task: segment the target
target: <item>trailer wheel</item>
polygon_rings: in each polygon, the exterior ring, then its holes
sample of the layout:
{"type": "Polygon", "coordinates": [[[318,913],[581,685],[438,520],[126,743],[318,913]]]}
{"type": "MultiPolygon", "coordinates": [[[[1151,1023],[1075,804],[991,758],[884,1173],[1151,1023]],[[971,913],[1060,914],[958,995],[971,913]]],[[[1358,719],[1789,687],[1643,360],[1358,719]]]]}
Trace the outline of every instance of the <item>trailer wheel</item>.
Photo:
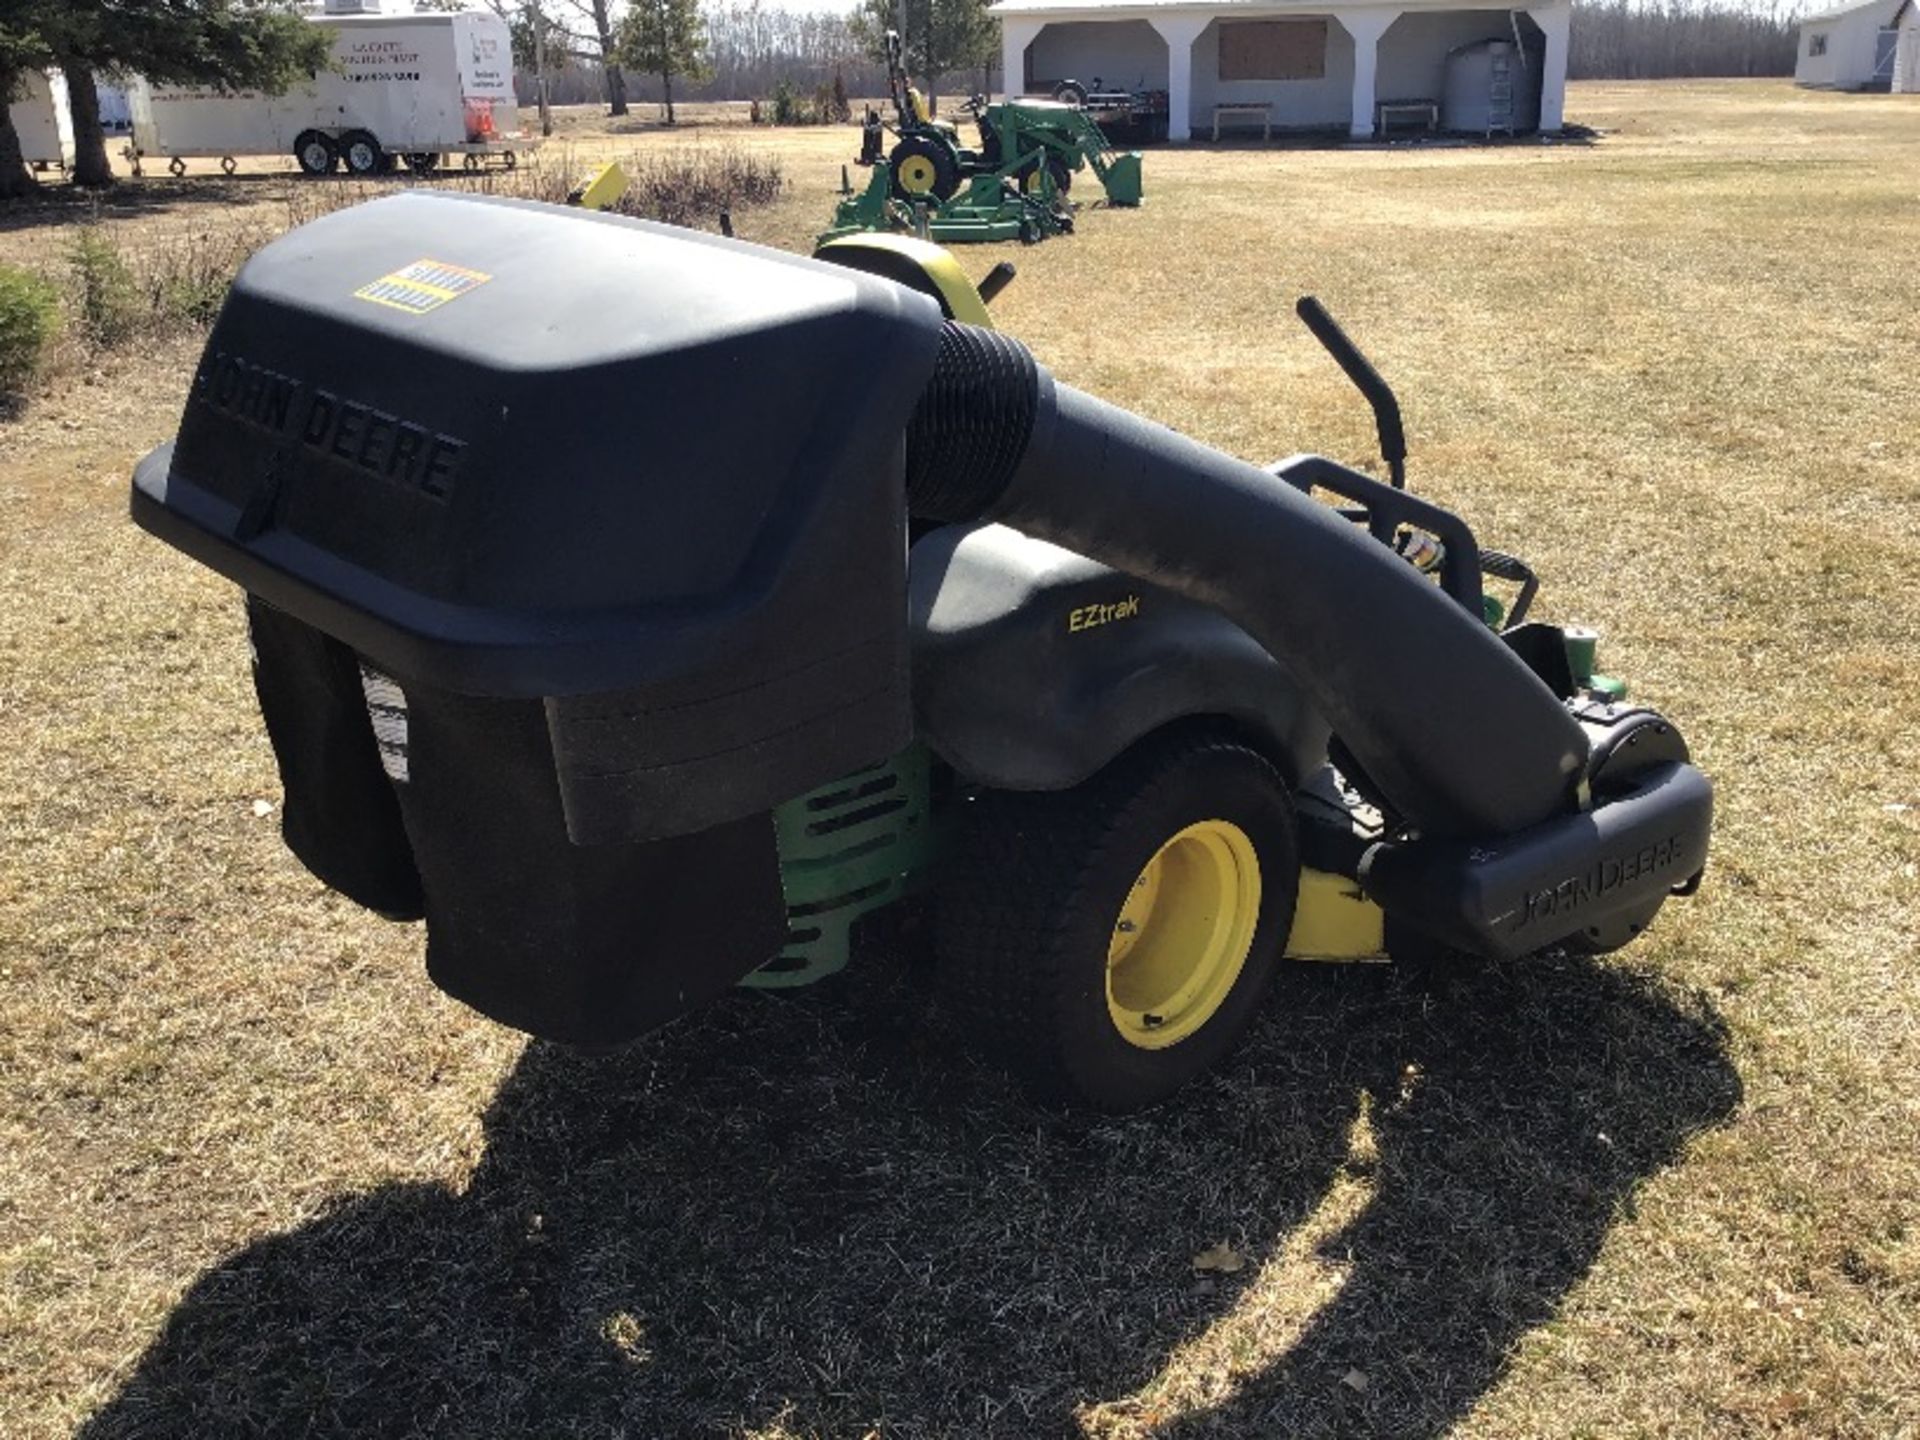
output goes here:
{"type": "Polygon", "coordinates": [[[1088,92],[1085,86],[1073,79],[1062,82],[1053,89],[1053,97],[1056,101],[1083,108],[1087,100],[1088,92]]]}
{"type": "Polygon", "coordinates": [[[181,157],[175,156],[170,159],[168,167],[171,174],[176,177],[184,176],[187,168],[185,162],[181,157]]]}
{"type": "Polygon", "coordinates": [[[237,162],[233,156],[229,155],[221,157],[220,164],[223,173],[228,176],[235,174],[237,169],[237,162]]]}
{"type": "Polygon", "coordinates": [[[507,150],[501,155],[505,170],[511,171],[517,169],[517,152],[507,150]]]}
{"type": "Polygon", "coordinates": [[[304,173],[317,176],[331,173],[338,161],[338,152],[332,140],[322,132],[310,130],[299,134],[294,143],[294,156],[300,168],[304,173]]]}
{"type": "Polygon", "coordinates": [[[340,154],[349,173],[363,177],[375,175],[380,172],[384,154],[376,138],[370,133],[363,130],[354,130],[344,135],[340,142],[340,154]]]}
{"type": "Polygon", "coordinates": [[[408,168],[414,174],[423,176],[432,174],[438,166],[439,156],[432,152],[414,152],[405,157],[408,168]]]}
{"type": "Polygon", "coordinates": [[[468,151],[463,158],[463,168],[470,172],[481,169],[479,155],[468,151]]]}
{"type": "Polygon", "coordinates": [[[1118,1113],[1160,1103],[1220,1059],[1242,1036],[1271,984],[1292,922],[1299,880],[1296,822],[1287,784],[1270,760],[1236,740],[1178,733],[1138,747],[1074,790],[1050,793],[985,792],[966,806],[956,850],[937,881],[936,944],[940,992],[964,1036],[997,1054],[1039,1094],[1118,1113]]]}
{"type": "Polygon", "coordinates": [[[889,157],[893,190],[896,197],[908,201],[934,199],[945,202],[958,189],[959,177],[953,157],[945,147],[931,140],[910,135],[896,144],[889,157]]]}

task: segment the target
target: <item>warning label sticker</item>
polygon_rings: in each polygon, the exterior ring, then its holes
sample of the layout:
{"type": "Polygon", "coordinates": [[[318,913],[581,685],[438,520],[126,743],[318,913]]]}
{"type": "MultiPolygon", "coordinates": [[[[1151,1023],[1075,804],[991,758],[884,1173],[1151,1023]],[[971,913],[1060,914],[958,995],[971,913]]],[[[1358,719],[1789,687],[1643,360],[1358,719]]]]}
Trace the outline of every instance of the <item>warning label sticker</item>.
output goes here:
{"type": "Polygon", "coordinates": [[[490,280],[491,275],[423,257],[354,291],[354,297],[414,314],[427,313],[490,280]]]}

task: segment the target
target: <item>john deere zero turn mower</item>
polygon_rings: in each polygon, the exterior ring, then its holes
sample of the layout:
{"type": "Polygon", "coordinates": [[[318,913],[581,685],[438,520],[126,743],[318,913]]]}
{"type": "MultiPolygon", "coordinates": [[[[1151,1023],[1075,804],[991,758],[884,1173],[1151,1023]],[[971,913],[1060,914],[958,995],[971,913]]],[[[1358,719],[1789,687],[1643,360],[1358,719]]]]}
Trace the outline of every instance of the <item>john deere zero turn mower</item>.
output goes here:
{"type": "MultiPolygon", "coordinates": [[[[1533,578],[1516,560],[1481,552],[1465,522],[1393,485],[1312,455],[1258,469],[1059,383],[987,315],[950,257],[898,237],[838,241],[815,260],[622,218],[477,197],[410,193],[323,217],[265,248],[243,270],[210,337],[177,438],[139,464],[131,498],[137,521],[245,587],[258,698],[285,784],[284,838],[315,875],[372,910],[426,921],[427,968],[441,987],[504,1022],[561,1041],[600,1045],[630,1040],[735,986],[813,980],[844,963],[849,921],[930,882],[939,984],[968,1027],[1045,1092],[1119,1110],[1160,1100],[1235,1043],[1286,956],[1322,959],[1618,947],[1700,881],[1712,796],[1673,724],[1592,675],[1589,638],[1527,617],[1533,578]],[[1487,571],[1523,592],[1501,617],[1482,593],[1487,571]]],[[[1319,311],[1306,312],[1378,402],[1389,463],[1403,457],[1389,395],[1319,311]]]]}

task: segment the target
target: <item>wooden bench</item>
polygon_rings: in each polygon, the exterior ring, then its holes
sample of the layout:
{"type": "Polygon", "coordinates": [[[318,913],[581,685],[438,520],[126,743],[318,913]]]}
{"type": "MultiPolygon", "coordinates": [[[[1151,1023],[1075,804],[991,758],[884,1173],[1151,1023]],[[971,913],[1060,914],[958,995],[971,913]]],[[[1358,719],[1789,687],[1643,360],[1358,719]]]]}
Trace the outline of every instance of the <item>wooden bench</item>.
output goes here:
{"type": "Polygon", "coordinates": [[[1429,132],[1439,129],[1439,104],[1431,99],[1404,99],[1379,102],[1376,106],[1376,133],[1384,139],[1388,134],[1394,117],[1410,118],[1422,122],[1421,128],[1429,132]]]}
{"type": "Polygon", "coordinates": [[[1213,107],[1213,141],[1218,142],[1221,137],[1221,125],[1223,117],[1257,118],[1261,124],[1263,141],[1270,140],[1271,116],[1271,103],[1255,103],[1217,104],[1213,107]]]}

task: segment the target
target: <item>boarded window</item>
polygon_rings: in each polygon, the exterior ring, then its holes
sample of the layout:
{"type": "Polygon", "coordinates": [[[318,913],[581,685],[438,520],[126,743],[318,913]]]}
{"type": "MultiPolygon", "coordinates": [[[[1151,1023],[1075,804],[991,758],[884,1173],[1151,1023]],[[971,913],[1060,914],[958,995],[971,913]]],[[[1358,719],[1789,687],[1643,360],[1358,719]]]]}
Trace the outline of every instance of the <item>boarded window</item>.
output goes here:
{"type": "Polygon", "coordinates": [[[1234,22],[1220,24],[1219,77],[1222,81],[1272,80],[1308,80],[1325,78],[1327,23],[1325,19],[1234,22]]]}

